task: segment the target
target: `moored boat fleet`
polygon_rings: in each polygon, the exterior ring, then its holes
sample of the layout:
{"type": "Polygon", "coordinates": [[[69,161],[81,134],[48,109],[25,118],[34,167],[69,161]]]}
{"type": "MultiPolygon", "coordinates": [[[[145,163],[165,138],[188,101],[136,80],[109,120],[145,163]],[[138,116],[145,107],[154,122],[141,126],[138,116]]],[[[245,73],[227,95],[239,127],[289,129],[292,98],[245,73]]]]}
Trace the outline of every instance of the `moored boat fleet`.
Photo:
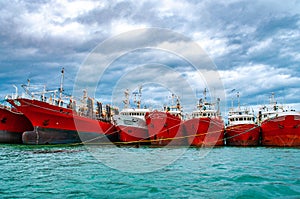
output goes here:
{"type": "MultiPolygon", "coordinates": [[[[20,97],[16,91],[15,95],[7,96],[0,108],[0,143],[48,144],[101,144],[167,146],[191,146],[200,147],[223,146],[272,146],[291,147],[300,146],[300,113],[293,110],[287,110],[277,104],[273,94],[270,106],[263,106],[256,115],[248,109],[240,106],[238,94],[238,106],[234,109],[233,104],[228,113],[226,126],[219,109],[220,98],[213,102],[209,102],[206,97],[207,89],[203,93],[203,99],[199,99],[194,111],[189,114],[183,113],[179,97],[173,94],[171,103],[163,106],[162,110],[155,110],[142,106],[141,98],[142,94],[142,86],[133,94],[134,98],[132,106],[129,98],[130,94],[129,89],[125,91],[124,107],[120,112],[118,108],[109,105],[103,106],[103,104],[88,96],[87,92],[83,90],[83,97],[78,100],[71,96],[63,93],[62,82],[59,89],[50,91],[45,89],[38,92],[30,92],[31,84],[21,86],[25,89],[25,93],[20,97]]],[[[64,70],[62,70],[62,79],[63,81],[64,70]]]]}

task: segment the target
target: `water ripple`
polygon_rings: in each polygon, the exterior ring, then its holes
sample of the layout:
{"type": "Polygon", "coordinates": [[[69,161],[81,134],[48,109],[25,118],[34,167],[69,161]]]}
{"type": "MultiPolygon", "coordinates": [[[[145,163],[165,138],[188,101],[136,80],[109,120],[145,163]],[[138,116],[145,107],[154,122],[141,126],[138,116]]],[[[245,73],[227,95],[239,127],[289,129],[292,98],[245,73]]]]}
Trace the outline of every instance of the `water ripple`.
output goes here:
{"type": "MultiPolygon", "coordinates": [[[[193,148],[188,149],[180,158],[166,167],[151,173],[131,174],[109,168],[97,160],[82,146],[35,146],[13,145],[0,145],[0,163],[1,167],[0,178],[0,198],[109,198],[300,198],[300,160],[299,149],[290,148],[286,149],[257,147],[250,148],[228,147],[212,149],[205,157],[201,156],[201,149],[193,148]]],[[[124,148],[129,151],[140,150],[145,154],[163,150],[144,147],[146,148],[124,148]]],[[[116,153],[115,148],[105,148],[106,152],[116,153]]]]}

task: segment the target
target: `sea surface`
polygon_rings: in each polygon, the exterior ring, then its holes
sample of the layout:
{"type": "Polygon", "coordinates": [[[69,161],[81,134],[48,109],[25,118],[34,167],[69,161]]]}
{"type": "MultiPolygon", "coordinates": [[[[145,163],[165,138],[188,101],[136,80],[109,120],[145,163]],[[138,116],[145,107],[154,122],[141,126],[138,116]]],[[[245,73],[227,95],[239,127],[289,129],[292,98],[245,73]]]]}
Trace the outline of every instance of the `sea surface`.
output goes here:
{"type": "Polygon", "coordinates": [[[230,147],[208,148],[170,148],[128,147],[98,146],[91,148],[87,146],[73,146],[67,145],[49,146],[1,145],[0,146],[0,163],[1,167],[0,178],[0,198],[300,198],[300,148],[276,148],[254,147],[248,148],[230,147]]]}

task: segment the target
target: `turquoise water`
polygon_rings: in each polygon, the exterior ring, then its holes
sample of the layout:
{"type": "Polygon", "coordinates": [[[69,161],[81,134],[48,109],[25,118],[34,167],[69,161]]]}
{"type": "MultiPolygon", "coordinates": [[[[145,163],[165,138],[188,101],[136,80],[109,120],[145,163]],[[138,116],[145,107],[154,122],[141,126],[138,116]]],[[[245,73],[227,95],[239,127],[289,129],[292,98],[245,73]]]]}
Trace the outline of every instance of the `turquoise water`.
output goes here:
{"type": "MultiPolygon", "coordinates": [[[[266,148],[262,147],[252,148],[223,147],[210,149],[189,148],[176,160],[161,168],[151,172],[133,174],[108,167],[97,159],[93,155],[85,146],[36,146],[14,145],[0,145],[0,163],[1,167],[0,178],[0,198],[122,198],[300,198],[300,148],[266,148]],[[201,155],[203,151],[207,151],[206,155],[201,155]]],[[[162,154],[166,151],[178,150],[174,148],[149,148],[145,147],[139,148],[124,147],[120,148],[105,146],[99,146],[101,152],[116,154],[121,150],[125,152],[135,153],[145,156],[149,153],[156,154],[158,158],[163,159],[162,154]]],[[[131,165],[138,173],[139,161],[130,160],[131,165]]],[[[122,166],[124,159],[118,163],[122,166]]],[[[150,161],[146,164],[151,165],[150,161]]]]}

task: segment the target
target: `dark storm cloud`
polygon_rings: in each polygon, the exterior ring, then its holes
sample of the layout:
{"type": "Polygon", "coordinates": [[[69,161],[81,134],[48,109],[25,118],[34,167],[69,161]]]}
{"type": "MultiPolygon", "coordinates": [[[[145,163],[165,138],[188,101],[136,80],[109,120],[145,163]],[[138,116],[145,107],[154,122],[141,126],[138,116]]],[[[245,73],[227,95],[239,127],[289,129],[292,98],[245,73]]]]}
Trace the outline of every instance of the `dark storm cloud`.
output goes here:
{"type": "MultiPolygon", "coordinates": [[[[20,84],[30,78],[37,82],[57,82],[51,80],[59,75],[60,67],[66,67],[66,74],[70,74],[70,78],[66,82],[71,88],[78,69],[92,50],[100,43],[123,32],[138,28],[155,27],[170,29],[187,37],[198,43],[208,54],[215,63],[222,74],[227,91],[238,85],[238,89],[243,91],[249,102],[253,104],[265,92],[275,91],[290,98],[286,102],[297,103],[297,90],[300,83],[298,77],[300,73],[299,67],[300,57],[300,6],[298,1],[276,2],[268,0],[260,1],[244,1],[240,0],[218,1],[62,1],[50,1],[0,1],[0,54],[0,79],[4,94],[13,83],[20,84]],[[279,82],[273,83],[274,77],[280,78],[279,82]],[[255,83],[249,87],[249,78],[255,83]],[[230,74],[236,74],[232,80],[230,74]],[[254,85],[260,86],[259,91],[254,85]]],[[[109,55],[131,47],[132,43],[143,46],[148,43],[152,46],[162,47],[162,42],[169,41],[169,43],[180,45],[180,39],[176,40],[168,34],[160,35],[154,35],[149,33],[146,40],[132,37],[117,42],[117,46],[111,46],[101,50],[102,55],[109,55]]],[[[146,55],[140,54],[136,56],[126,56],[124,67],[109,74],[121,74],[129,70],[138,58],[140,63],[148,63],[151,59],[146,55]]],[[[176,68],[179,63],[166,56],[158,59],[160,63],[176,68]]],[[[180,69],[185,76],[190,75],[190,79],[194,78],[192,72],[180,69]]],[[[108,88],[110,84],[105,82],[104,86],[108,88]]],[[[112,77],[115,81],[117,77],[112,77]]]]}

